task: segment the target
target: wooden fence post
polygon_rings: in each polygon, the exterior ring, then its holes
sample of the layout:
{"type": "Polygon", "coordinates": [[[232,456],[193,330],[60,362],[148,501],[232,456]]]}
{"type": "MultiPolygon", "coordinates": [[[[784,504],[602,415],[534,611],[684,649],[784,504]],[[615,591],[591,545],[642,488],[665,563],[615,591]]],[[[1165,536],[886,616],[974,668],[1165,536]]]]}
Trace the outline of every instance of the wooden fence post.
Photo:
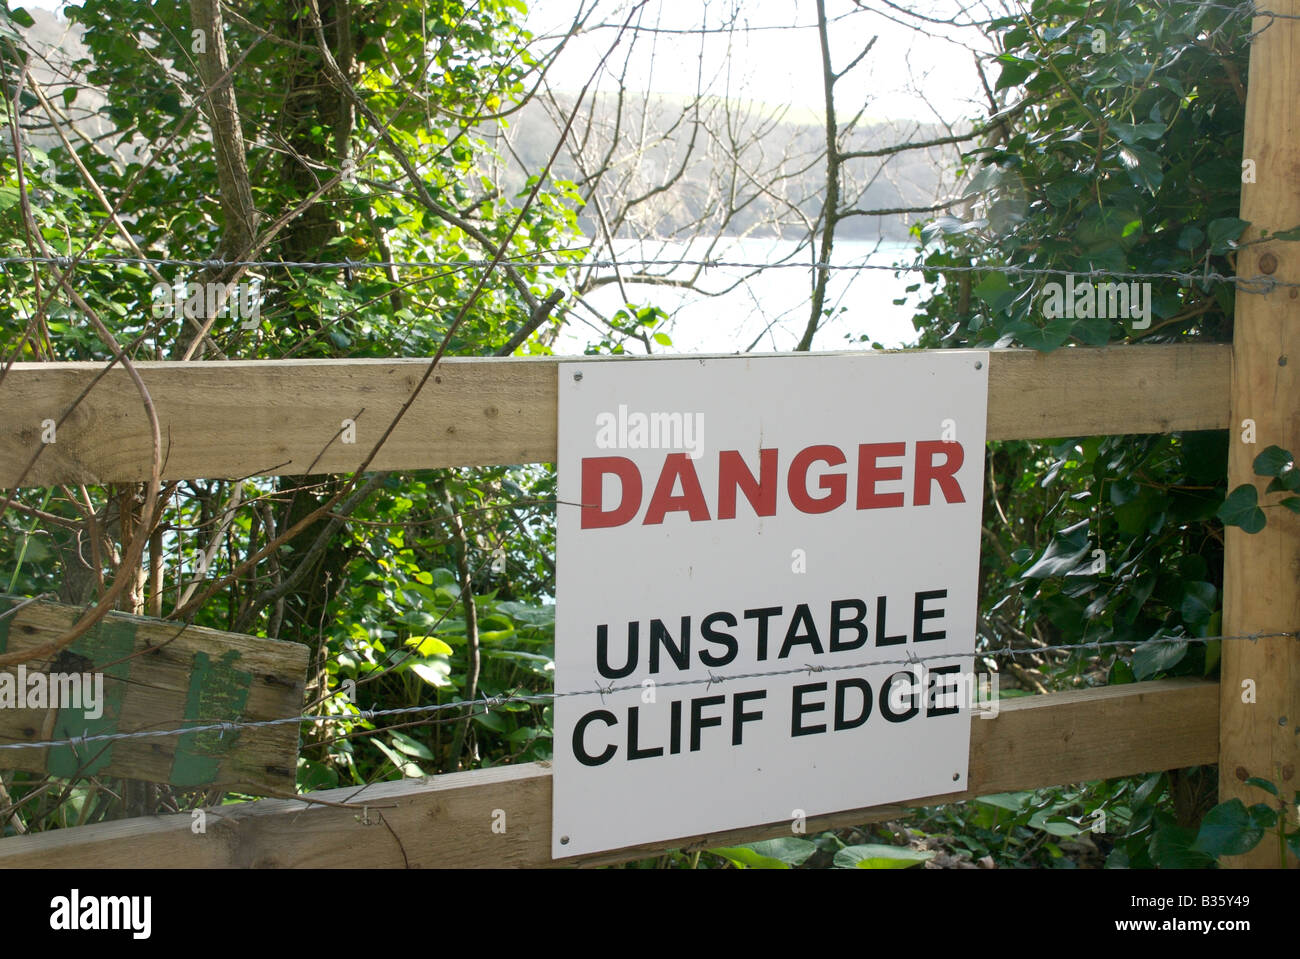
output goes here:
{"type": "MultiPolygon", "coordinates": [[[[1258,777],[1278,783],[1287,798],[1300,786],[1300,643],[1295,637],[1223,642],[1221,666],[1219,801],[1241,798],[1248,806],[1271,798],[1262,790],[1244,785],[1247,778],[1258,777]]],[[[1272,444],[1300,455],[1300,287],[1278,287],[1266,294],[1239,292],[1236,296],[1228,489],[1258,481],[1252,466],[1257,454],[1272,444]],[[1253,421],[1254,443],[1248,442],[1247,421],[1253,421]]],[[[1244,139],[1241,218],[1252,223],[1242,240],[1258,239],[1262,228],[1274,233],[1300,225],[1300,26],[1300,21],[1256,16],[1252,28],[1259,33],[1251,48],[1244,139]],[[1254,183],[1245,168],[1254,165],[1254,183]]],[[[1267,527],[1254,535],[1231,526],[1226,532],[1223,634],[1230,635],[1300,629],[1300,517],[1276,507],[1267,510],[1267,527]]],[[[1240,250],[1237,268],[1239,276],[1270,275],[1279,280],[1300,283],[1300,243],[1267,242],[1240,250]]],[[[1277,840],[1268,835],[1250,854],[1225,860],[1225,865],[1263,867],[1281,865],[1277,840]]],[[[1293,17],[1300,14],[1300,0],[1269,2],[1270,10],[1293,17]]],[[[1264,496],[1260,481],[1261,501],[1277,502],[1277,495],[1264,496]]],[[[1288,805],[1292,825],[1297,811],[1288,805]]]]}

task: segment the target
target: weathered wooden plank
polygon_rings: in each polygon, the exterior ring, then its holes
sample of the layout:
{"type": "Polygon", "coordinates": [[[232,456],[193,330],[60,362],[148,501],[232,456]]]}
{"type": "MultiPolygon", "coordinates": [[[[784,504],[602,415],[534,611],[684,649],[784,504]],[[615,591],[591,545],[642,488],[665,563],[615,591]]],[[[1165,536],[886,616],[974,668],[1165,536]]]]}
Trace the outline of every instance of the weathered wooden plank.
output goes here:
{"type": "MultiPolygon", "coordinates": [[[[429,361],[420,359],[164,362],[138,364],[159,414],[164,446],[163,479],[214,478],[352,471],[360,464],[418,383],[429,361]],[[343,420],[355,419],[355,443],[343,443],[343,420]]],[[[989,439],[1008,439],[1226,428],[1230,350],[1227,346],[1175,344],[1062,350],[1046,355],[1024,350],[995,351],[990,358],[989,439]]],[[[557,358],[445,359],[372,464],[376,470],[551,462],[556,458],[557,358]]],[[[134,386],[120,368],[109,372],[58,429],[53,443],[42,445],[42,421],[59,420],[102,368],[90,363],[18,364],[0,381],[0,407],[6,412],[0,438],[0,488],[13,487],[38,449],[42,452],[22,484],[138,482],[148,478],[150,451],[146,419],[134,386]]],[[[606,362],[658,362],[659,358],[629,358],[606,362]]]]}
{"type": "MultiPolygon", "coordinates": [[[[1293,796],[1300,780],[1300,643],[1293,638],[1270,638],[1251,643],[1223,643],[1219,801],[1241,798],[1248,806],[1270,797],[1243,781],[1254,776],[1278,783],[1284,797],[1293,796]],[[1243,684],[1248,682],[1251,695],[1243,702],[1243,684]]],[[[1266,294],[1240,294],[1235,298],[1229,487],[1252,483],[1260,489],[1260,502],[1277,503],[1279,496],[1264,493],[1265,484],[1254,475],[1253,460],[1271,444],[1300,455],[1300,331],[1296,288],[1279,287],[1266,294]],[[1248,443],[1240,429],[1246,419],[1254,422],[1254,435],[1248,443]]],[[[1300,95],[1300,22],[1280,18],[1284,30],[1265,29],[1273,20],[1258,17],[1254,28],[1262,31],[1251,44],[1243,156],[1256,162],[1256,181],[1241,186],[1241,218],[1251,223],[1242,240],[1258,242],[1262,229],[1274,234],[1300,223],[1300,118],[1293,107],[1300,95]]],[[[1300,516],[1270,507],[1265,529],[1253,535],[1229,526],[1225,538],[1223,630],[1227,635],[1300,629],[1300,516]]],[[[1300,281],[1300,253],[1291,242],[1267,242],[1241,249],[1235,266],[1242,276],[1268,275],[1293,283],[1300,281]]],[[[1247,855],[1226,860],[1230,866],[1277,867],[1281,864],[1276,843],[1266,839],[1247,855]]],[[[1272,9],[1284,17],[1300,17],[1300,0],[1284,0],[1272,9]]],[[[1295,806],[1287,804],[1293,827],[1296,821],[1295,806]]]]}
{"type": "MultiPolygon", "coordinates": [[[[330,803],[366,804],[366,810],[271,799],[210,811],[204,834],[195,834],[190,813],[107,823],[0,840],[0,867],[120,868],[150,866],[333,867],[396,868],[550,866],[551,770],[539,763],[353,788],[309,794],[330,803]]],[[[1217,755],[1218,686],[1214,683],[1176,679],[1002,701],[998,717],[971,722],[970,791],[916,801],[912,806],[958,801],[992,793],[1210,763],[1217,755]]],[[[679,839],[564,861],[568,864],[592,865],[633,859],[667,847],[704,848],[790,834],[790,822],[679,839]]],[[[889,805],[808,818],[808,832],[895,817],[904,807],[889,805]]]]}
{"type": "MultiPolygon", "coordinates": [[[[238,720],[252,721],[297,715],[301,711],[309,651],[307,646],[112,613],[55,658],[43,657],[0,672],[0,743],[32,742],[238,720]],[[57,709],[49,696],[37,703],[30,694],[48,684],[32,674],[101,675],[102,696],[83,688],[91,696],[69,702],[65,685],[57,709]],[[20,675],[25,681],[22,700],[16,699],[20,675]]],[[[221,785],[274,794],[294,793],[300,727],[287,724],[274,727],[93,743],[62,747],[0,750],[0,769],[22,769],[64,776],[100,774],[193,787],[221,785]]],[[[43,602],[28,604],[0,621],[0,652],[21,652],[60,636],[81,616],[81,609],[43,602]]]]}

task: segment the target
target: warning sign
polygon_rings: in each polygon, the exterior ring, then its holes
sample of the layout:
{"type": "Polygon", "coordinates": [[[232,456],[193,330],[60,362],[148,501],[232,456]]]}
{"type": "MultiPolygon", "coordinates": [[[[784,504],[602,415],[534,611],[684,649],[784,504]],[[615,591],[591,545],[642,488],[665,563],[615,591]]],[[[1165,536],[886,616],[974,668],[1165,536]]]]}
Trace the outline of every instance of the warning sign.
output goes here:
{"type": "Polygon", "coordinates": [[[785,820],[797,826],[807,816],[962,790],[967,774],[984,457],[988,354],[946,350],[941,353],[856,354],[591,361],[560,364],[553,855],[560,857],[785,820]]]}

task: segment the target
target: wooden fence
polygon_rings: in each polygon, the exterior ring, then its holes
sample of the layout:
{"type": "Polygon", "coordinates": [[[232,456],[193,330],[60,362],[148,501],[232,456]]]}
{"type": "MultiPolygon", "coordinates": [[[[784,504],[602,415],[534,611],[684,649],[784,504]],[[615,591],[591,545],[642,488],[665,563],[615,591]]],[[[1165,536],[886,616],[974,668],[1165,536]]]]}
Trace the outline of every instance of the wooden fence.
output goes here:
{"type": "MultiPolygon", "coordinates": [[[[550,859],[550,771],[532,764],[311,794],[329,805],[277,798],[211,810],[205,834],[194,834],[189,813],[106,823],[0,840],[0,866],[178,865],[545,865],[550,859]],[[507,833],[493,832],[495,810],[505,811],[507,833]]],[[[165,478],[232,477],[304,472],[314,460],[316,472],[347,471],[360,463],[426,367],[425,359],[279,362],[144,363],[139,368],[156,406],[165,443],[165,478]],[[357,420],[357,444],[331,442],[343,419],[357,420]]],[[[926,802],[1209,763],[1218,759],[1219,691],[1213,682],[1167,680],[1005,701],[997,718],[972,723],[970,790],[926,802]]],[[[990,439],[1221,429],[1227,426],[1233,352],[1226,345],[1167,345],[1065,350],[1048,355],[1018,350],[991,353],[987,432],[990,439]]],[[[556,457],[556,359],[446,360],[372,465],[389,469],[554,461],[556,457]]],[[[0,486],[23,484],[137,482],[148,455],[148,432],[135,389],[121,370],[105,375],[97,364],[17,364],[0,389],[13,423],[38,423],[65,410],[99,376],[99,381],[33,464],[40,431],[23,429],[0,436],[0,486]]],[[[699,848],[778,834],[790,828],[785,822],[571,860],[583,863],[613,862],[669,846],[699,848]]],[[[897,815],[897,806],[811,818],[809,829],[897,815]]]]}

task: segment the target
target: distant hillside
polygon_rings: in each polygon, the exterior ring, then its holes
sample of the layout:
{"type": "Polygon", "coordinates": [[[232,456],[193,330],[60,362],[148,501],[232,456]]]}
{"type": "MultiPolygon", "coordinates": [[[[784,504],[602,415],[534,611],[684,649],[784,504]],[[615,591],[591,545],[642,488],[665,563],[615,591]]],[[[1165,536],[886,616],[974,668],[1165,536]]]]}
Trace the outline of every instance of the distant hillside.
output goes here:
{"type": "MultiPolygon", "coordinates": [[[[750,201],[726,223],[725,233],[772,236],[799,225],[801,215],[815,221],[823,203],[825,176],[824,150],[825,132],[821,118],[805,110],[781,113],[768,105],[709,100],[696,109],[682,97],[653,97],[628,93],[621,98],[602,93],[589,111],[584,107],[571,140],[585,136],[584,171],[566,151],[556,163],[556,175],[582,182],[609,152],[617,126],[620,144],[609,159],[612,169],[600,194],[608,209],[619,209],[624,198],[654,193],[620,233],[678,237],[682,232],[719,226],[723,217],[718,207],[735,195],[735,205],[750,201]],[[661,189],[684,165],[684,173],[665,189],[661,189]],[[739,168],[732,160],[738,150],[739,168]]],[[[857,207],[873,209],[928,206],[946,197],[944,163],[951,169],[958,154],[951,148],[911,151],[888,158],[851,160],[847,168],[845,198],[866,187],[857,207]]],[[[511,151],[527,170],[540,170],[548,159],[560,127],[540,102],[531,102],[513,119],[508,138],[511,151]]],[[[933,123],[871,121],[856,128],[841,144],[844,150],[866,150],[945,136],[953,131],[933,123]]],[[[905,239],[910,224],[929,215],[856,216],[841,223],[841,237],[905,239]]],[[[522,189],[523,175],[511,174],[506,187],[522,189]]],[[[588,211],[583,228],[596,231],[595,213],[588,211]]],[[[559,98],[560,109],[569,111],[573,100],[559,98]]]]}

